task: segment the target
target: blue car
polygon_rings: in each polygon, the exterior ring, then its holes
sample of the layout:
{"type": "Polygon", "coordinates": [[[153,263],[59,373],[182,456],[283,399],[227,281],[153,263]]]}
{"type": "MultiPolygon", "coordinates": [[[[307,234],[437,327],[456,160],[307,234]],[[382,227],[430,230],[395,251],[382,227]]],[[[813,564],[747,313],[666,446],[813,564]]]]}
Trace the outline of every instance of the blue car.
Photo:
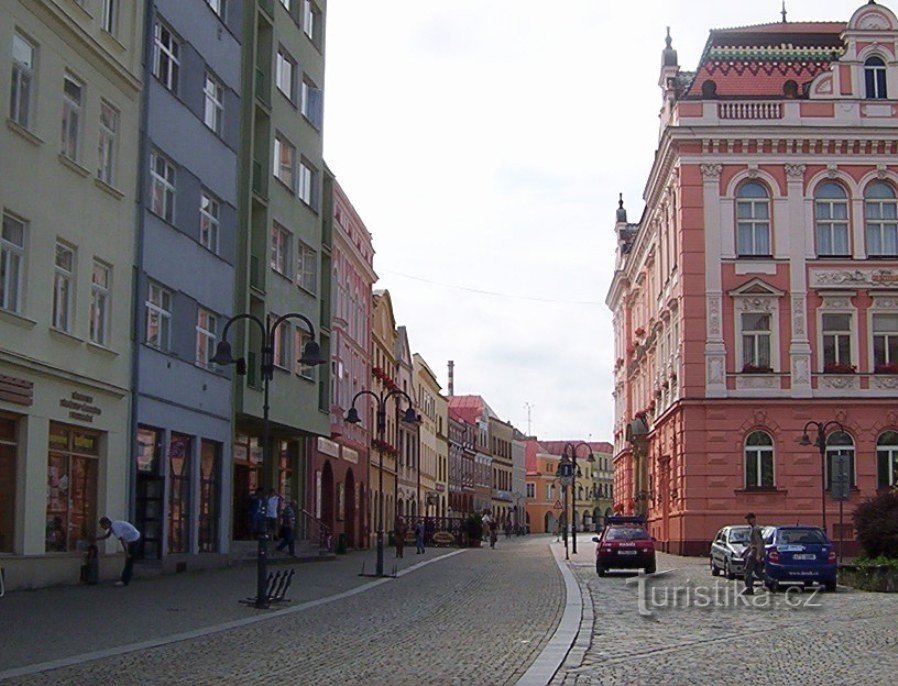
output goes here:
{"type": "Polygon", "coordinates": [[[837,562],[835,548],[821,528],[809,526],[772,526],[764,529],[766,549],[764,569],[764,584],[770,590],[776,592],[782,584],[821,584],[830,592],[835,592],[837,585],[837,562]]]}

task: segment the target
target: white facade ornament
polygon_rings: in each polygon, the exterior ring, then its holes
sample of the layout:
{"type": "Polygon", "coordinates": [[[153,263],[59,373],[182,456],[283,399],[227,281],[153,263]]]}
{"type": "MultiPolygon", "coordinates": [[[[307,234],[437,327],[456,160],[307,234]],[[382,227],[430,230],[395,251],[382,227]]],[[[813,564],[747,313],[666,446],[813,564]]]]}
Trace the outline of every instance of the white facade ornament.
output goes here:
{"type": "Polygon", "coordinates": [[[837,174],[838,168],[836,164],[829,164],[827,167],[827,174],[828,178],[836,178],[837,174]]]}
{"type": "Polygon", "coordinates": [[[810,382],[810,363],[806,355],[801,357],[798,357],[793,360],[793,367],[792,376],[793,386],[798,385],[808,385],[810,382]]]}
{"type": "Polygon", "coordinates": [[[888,30],[891,28],[889,20],[880,13],[874,10],[866,14],[859,19],[856,27],[861,30],[869,30],[873,31],[888,30]]]}
{"type": "Polygon", "coordinates": [[[810,274],[810,286],[818,288],[837,288],[842,287],[846,288],[869,287],[898,289],[898,270],[879,268],[858,268],[854,269],[811,269],[810,274]]]}
{"type": "Polygon", "coordinates": [[[837,390],[842,390],[859,389],[859,378],[855,375],[824,374],[819,377],[819,382],[822,388],[837,390]]]}
{"type": "Polygon", "coordinates": [[[791,179],[799,180],[803,179],[806,169],[806,165],[802,164],[786,164],[785,168],[787,176],[791,179]]]}
{"type": "Polygon", "coordinates": [[[776,298],[773,296],[734,296],[738,303],[738,310],[745,312],[770,312],[776,309],[776,298]]]}
{"type": "Polygon", "coordinates": [[[708,362],[708,380],[710,384],[724,385],[724,359],[716,356],[710,358],[708,362]]]}
{"type": "Polygon", "coordinates": [[[721,322],[721,298],[719,295],[709,294],[707,302],[708,316],[708,337],[719,341],[722,335],[721,322]]]}
{"type": "Polygon", "coordinates": [[[885,165],[879,164],[877,167],[877,178],[881,180],[887,178],[887,169],[885,165]]]}
{"type": "Polygon", "coordinates": [[[802,296],[792,296],[792,325],[794,336],[806,336],[805,303],[805,298],[802,296]]]}
{"type": "Polygon", "coordinates": [[[723,164],[702,164],[700,168],[704,179],[707,180],[718,179],[722,172],[723,164]]]}
{"type": "Polygon", "coordinates": [[[881,390],[894,390],[898,389],[898,375],[890,374],[892,375],[875,375],[871,377],[871,388],[881,390]]]}
{"type": "Polygon", "coordinates": [[[821,307],[826,309],[841,310],[847,310],[853,308],[850,297],[831,296],[823,297],[821,307]]]}
{"type": "Polygon", "coordinates": [[[873,300],[872,309],[881,310],[898,310],[898,298],[890,296],[886,297],[874,296],[873,300]]]}
{"type": "Polygon", "coordinates": [[[748,178],[753,179],[757,178],[759,173],[757,167],[755,166],[750,166],[747,172],[747,174],[748,178]]]}
{"type": "Polygon", "coordinates": [[[765,374],[744,374],[736,377],[736,390],[774,390],[779,389],[781,385],[778,377],[773,375],[765,374]]]}

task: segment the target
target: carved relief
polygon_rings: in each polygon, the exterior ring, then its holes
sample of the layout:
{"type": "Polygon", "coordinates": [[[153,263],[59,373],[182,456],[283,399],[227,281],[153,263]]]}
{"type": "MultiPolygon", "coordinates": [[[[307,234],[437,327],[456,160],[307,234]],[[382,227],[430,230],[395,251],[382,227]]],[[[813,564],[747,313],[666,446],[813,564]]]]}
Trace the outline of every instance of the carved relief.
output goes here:
{"type": "Polygon", "coordinates": [[[810,368],[809,359],[806,357],[800,357],[793,359],[793,367],[792,374],[793,385],[808,385],[810,382],[810,368]]]}
{"type": "Polygon", "coordinates": [[[709,384],[713,384],[722,385],[724,382],[724,360],[720,357],[713,357],[708,359],[708,378],[709,384]]]}
{"type": "Polygon", "coordinates": [[[721,323],[720,310],[721,304],[720,297],[715,295],[708,295],[708,333],[710,338],[718,339],[721,335],[721,323]]]}
{"type": "Polygon", "coordinates": [[[882,390],[894,390],[898,389],[898,375],[875,375],[871,377],[871,388],[882,390]]]}
{"type": "Polygon", "coordinates": [[[888,18],[876,11],[870,11],[858,19],[857,28],[861,30],[889,30],[891,27],[888,18]]]}
{"type": "Polygon", "coordinates": [[[704,179],[709,180],[718,179],[722,172],[723,164],[702,164],[700,168],[704,179]]]}
{"type": "Polygon", "coordinates": [[[806,169],[806,165],[802,164],[786,164],[785,166],[786,174],[790,179],[799,180],[803,179],[806,169]]]}
{"type": "Polygon", "coordinates": [[[750,374],[746,375],[741,375],[736,377],[736,390],[774,390],[780,388],[780,383],[778,377],[770,375],[756,374],[750,374]]]}
{"type": "Polygon", "coordinates": [[[829,164],[827,167],[827,176],[830,178],[836,178],[837,174],[838,168],[836,164],[829,164]]]}
{"type": "Polygon", "coordinates": [[[872,309],[881,310],[898,310],[898,298],[892,297],[878,297],[874,296],[873,300],[872,309]]]}
{"type": "Polygon", "coordinates": [[[739,296],[735,296],[738,309],[745,312],[770,312],[774,310],[776,306],[776,301],[774,297],[760,297],[756,296],[752,297],[739,296]]]}
{"type": "Polygon", "coordinates": [[[819,381],[821,388],[837,390],[842,390],[859,389],[859,378],[855,375],[833,375],[829,374],[819,376],[819,381]]]}
{"type": "Polygon", "coordinates": [[[827,296],[822,299],[822,307],[826,309],[851,309],[853,308],[850,297],[827,296]]]}
{"type": "Polygon", "coordinates": [[[803,296],[792,296],[792,325],[795,336],[796,335],[804,336],[806,334],[805,319],[805,300],[803,296]]]}
{"type": "Polygon", "coordinates": [[[887,178],[887,169],[885,165],[879,164],[877,167],[877,177],[881,180],[887,178]]]}
{"type": "Polygon", "coordinates": [[[898,288],[898,271],[887,269],[873,269],[811,270],[811,284],[816,287],[859,287],[857,286],[884,288],[898,288]]]}

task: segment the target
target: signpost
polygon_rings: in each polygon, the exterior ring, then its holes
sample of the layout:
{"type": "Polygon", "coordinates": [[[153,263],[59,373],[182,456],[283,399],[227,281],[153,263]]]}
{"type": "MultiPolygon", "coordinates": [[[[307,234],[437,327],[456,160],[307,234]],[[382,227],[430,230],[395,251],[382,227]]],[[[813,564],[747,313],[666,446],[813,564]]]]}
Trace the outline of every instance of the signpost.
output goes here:
{"type": "Polygon", "coordinates": [[[842,562],[843,556],[843,540],[844,536],[843,521],[843,502],[849,498],[851,488],[850,471],[850,464],[849,455],[842,453],[837,453],[832,455],[831,466],[832,471],[831,478],[831,494],[833,498],[839,501],[839,561],[842,562]]]}

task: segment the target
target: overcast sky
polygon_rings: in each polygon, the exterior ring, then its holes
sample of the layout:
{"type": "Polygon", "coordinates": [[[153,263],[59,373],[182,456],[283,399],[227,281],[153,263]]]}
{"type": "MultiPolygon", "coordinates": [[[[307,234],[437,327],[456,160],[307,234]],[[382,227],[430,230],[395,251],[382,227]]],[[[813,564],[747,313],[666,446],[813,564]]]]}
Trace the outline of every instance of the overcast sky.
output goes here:
{"type": "MultiPolygon", "coordinates": [[[[631,222],[642,212],[642,193],[657,143],[661,95],[657,84],[666,26],[670,26],[682,69],[694,71],[710,29],[780,20],[780,0],[759,0],[749,3],[712,0],[438,0],[328,0],[325,101],[325,158],[374,237],[377,287],[390,289],[398,325],[407,325],[412,351],[421,353],[446,389],[447,360],[456,360],[455,394],[481,394],[500,417],[528,431],[527,402],[532,406],[530,431],[542,438],[613,439],[611,316],[604,302],[613,272],[615,243],[613,229],[618,193],[623,192],[631,222]]],[[[786,0],[789,21],[847,20],[865,0],[786,0]]]]}

